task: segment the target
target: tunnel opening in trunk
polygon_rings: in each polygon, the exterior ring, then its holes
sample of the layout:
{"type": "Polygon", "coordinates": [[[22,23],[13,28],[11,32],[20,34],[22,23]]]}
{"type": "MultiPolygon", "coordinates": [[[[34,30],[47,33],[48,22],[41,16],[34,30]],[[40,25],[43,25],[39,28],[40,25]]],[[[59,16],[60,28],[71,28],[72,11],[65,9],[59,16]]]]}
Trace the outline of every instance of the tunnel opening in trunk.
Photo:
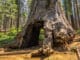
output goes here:
{"type": "MultiPolygon", "coordinates": [[[[23,35],[24,41],[23,39],[22,46],[20,47],[24,48],[27,48],[35,46],[39,46],[40,38],[39,39],[41,29],[43,29],[44,22],[42,21],[38,21],[33,24],[28,25],[27,29],[28,29],[25,33],[24,37],[23,35]]],[[[42,43],[41,42],[41,44],[42,44],[42,43]]]]}

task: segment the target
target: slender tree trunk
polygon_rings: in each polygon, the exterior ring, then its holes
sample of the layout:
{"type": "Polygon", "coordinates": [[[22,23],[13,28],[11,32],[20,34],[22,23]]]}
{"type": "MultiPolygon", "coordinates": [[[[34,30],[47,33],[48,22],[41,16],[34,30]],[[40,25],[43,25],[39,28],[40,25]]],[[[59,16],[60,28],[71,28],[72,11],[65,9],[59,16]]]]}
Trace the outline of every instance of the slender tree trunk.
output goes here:
{"type": "Polygon", "coordinates": [[[77,29],[79,29],[79,17],[78,12],[79,14],[78,10],[78,6],[77,3],[78,5],[77,0],[75,0],[75,9],[76,15],[77,25],[77,29]]]}
{"type": "Polygon", "coordinates": [[[76,7],[77,13],[78,23],[78,27],[79,25],[78,30],[80,27],[80,23],[79,19],[80,21],[79,16],[79,9],[78,4],[78,0],[76,0],[76,7]]]}

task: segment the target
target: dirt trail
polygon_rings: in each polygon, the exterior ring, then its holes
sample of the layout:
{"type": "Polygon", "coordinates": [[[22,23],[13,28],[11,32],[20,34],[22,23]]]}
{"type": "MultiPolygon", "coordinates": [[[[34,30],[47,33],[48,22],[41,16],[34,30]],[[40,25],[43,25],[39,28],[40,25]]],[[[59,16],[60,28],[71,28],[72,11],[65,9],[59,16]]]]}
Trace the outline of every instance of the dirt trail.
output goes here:
{"type": "MultiPolygon", "coordinates": [[[[43,59],[44,60],[78,60],[77,57],[78,56],[74,53],[69,53],[71,54],[65,53],[55,53],[50,56],[43,59]]],[[[18,54],[20,55],[12,55],[0,56],[0,60],[40,60],[41,58],[42,57],[29,58],[28,59],[27,54],[20,54],[22,55],[18,54]]]]}
{"type": "Polygon", "coordinates": [[[45,60],[78,60],[78,59],[75,53],[65,54],[66,53],[62,53],[58,54],[54,54],[49,57],[44,59],[45,60]]]}
{"type": "Polygon", "coordinates": [[[12,55],[0,56],[0,60],[41,60],[38,58],[28,58],[26,54],[23,54],[19,55],[12,55]]]}

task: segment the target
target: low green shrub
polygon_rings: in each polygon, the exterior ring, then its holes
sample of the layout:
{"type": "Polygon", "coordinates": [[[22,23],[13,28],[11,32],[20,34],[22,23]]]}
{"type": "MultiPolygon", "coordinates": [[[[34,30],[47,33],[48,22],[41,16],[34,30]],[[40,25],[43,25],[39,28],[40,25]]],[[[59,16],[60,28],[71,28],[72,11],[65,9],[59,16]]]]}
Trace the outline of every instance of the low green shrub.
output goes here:
{"type": "MultiPolygon", "coordinates": [[[[0,45],[7,43],[10,43],[10,40],[11,42],[16,35],[18,33],[16,29],[15,28],[11,28],[9,32],[3,33],[5,32],[0,32],[0,45]]],[[[19,28],[19,33],[21,31],[19,28]]]]}
{"type": "MultiPolygon", "coordinates": [[[[10,40],[11,42],[16,35],[18,33],[16,29],[15,28],[11,28],[10,31],[5,34],[5,33],[0,32],[0,45],[3,44],[10,43],[10,40]]],[[[40,31],[39,39],[40,41],[44,40],[45,36],[44,35],[44,30],[42,28],[40,31]]],[[[19,29],[19,33],[21,30],[22,29],[19,29]]]]}
{"type": "Polygon", "coordinates": [[[43,41],[45,37],[44,34],[44,30],[42,29],[41,28],[39,38],[40,42],[42,39],[43,41]]]}
{"type": "Polygon", "coordinates": [[[80,30],[79,28],[76,32],[76,34],[80,34],[80,30]]]}

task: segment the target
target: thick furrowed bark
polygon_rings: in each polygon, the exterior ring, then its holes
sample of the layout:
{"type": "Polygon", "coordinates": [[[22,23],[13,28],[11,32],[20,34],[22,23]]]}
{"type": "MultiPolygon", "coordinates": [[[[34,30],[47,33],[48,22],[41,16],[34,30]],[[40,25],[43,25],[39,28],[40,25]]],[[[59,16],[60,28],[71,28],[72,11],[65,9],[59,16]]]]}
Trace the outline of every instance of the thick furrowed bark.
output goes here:
{"type": "MultiPolygon", "coordinates": [[[[45,44],[45,48],[47,44],[47,49],[49,47],[51,49],[51,45],[55,45],[51,42],[54,41],[54,43],[62,43],[62,44],[66,44],[64,46],[66,45],[67,46],[69,41],[72,40],[73,37],[74,37],[74,31],[71,26],[68,22],[63,12],[62,12],[62,9],[60,4],[58,4],[58,2],[57,3],[54,1],[53,3],[55,2],[56,4],[54,5],[54,7],[50,7],[50,10],[48,10],[48,12],[46,12],[47,14],[44,16],[43,20],[44,19],[46,23],[45,22],[44,29],[45,31],[47,31],[46,33],[48,33],[48,34],[46,34],[47,35],[47,37],[46,36],[44,42],[50,42],[45,44]],[[54,36],[54,40],[52,39],[52,36],[54,36]],[[47,32],[50,32],[50,33],[47,32]],[[53,33],[53,35],[52,34],[53,33]],[[49,36],[51,36],[49,37],[49,36]],[[51,34],[50,34],[51,33],[51,34]]],[[[52,2],[51,2],[52,3],[52,2]]],[[[43,44],[44,45],[44,44],[43,44]]]]}
{"type": "Polygon", "coordinates": [[[57,42],[62,44],[66,44],[65,42],[72,40],[72,39],[74,35],[74,31],[70,24],[68,22],[66,18],[61,5],[60,4],[59,0],[35,0],[31,2],[33,3],[32,4],[31,11],[26,24],[25,24],[24,28],[20,34],[19,34],[21,38],[22,39],[18,39],[18,37],[16,37],[17,42],[18,40],[17,46],[21,48],[27,47],[31,47],[37,45],[38,45],[39,41],[39,36],[40,30],[43,26],[45,33],[45,39],[43,41],[43,48],[46,48],[44,47],[52,49],[53,46],[58,44],[55,43],[57,42]],[[38,22],[41,21],[43,22],[38,22]]]}

